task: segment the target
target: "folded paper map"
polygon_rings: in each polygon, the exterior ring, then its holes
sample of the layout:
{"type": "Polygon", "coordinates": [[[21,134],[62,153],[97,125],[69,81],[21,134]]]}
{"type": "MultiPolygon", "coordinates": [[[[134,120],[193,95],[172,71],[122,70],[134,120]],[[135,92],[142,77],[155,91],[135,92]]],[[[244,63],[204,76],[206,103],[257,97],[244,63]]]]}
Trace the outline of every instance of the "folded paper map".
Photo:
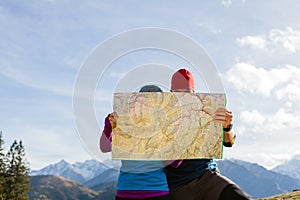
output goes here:
{"type": "Polygon", "coordinates": [[[222,125],[213,121],[214,114],[217,109],[225,106],[225,94],[219,94],[189,93],[179,92],[143,92],[139,93],[114,93],[114,112],[118,114],[117,123],[117,127],[113,129],[112,150],[112,158],[126,160],[171,160],[201,158],[222,158],[222,144],[223,138],[222,125]]]}

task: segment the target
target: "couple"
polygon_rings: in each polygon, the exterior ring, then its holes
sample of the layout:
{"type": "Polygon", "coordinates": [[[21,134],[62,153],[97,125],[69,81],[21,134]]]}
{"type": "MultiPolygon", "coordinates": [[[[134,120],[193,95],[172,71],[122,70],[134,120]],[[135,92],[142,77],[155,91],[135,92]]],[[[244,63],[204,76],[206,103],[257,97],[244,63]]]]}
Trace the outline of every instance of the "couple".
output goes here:
{"type": "MultiPolygon", "coordinates": [[[[146,199],[151,200],[168,200],[172,199],[179,200],[228,200],[238,200],[251,199],[241,189],[228,179],[220,174],[214,169],[210,169],[209,166],[213,161],[212,159],[186,159],[188,160],[174,161],[165,168],[162,161],[133,161],[127,160],[122,161],[116,192],[116,200],[146,199]]],[[[171,92],[194,92],[194,79],[192,73],[185,69],[181,69],[172,75],[171,88],[171,92]]],[[[232,112],[223,108],[217,110],[215,114],[215,120],[223,125],[224,133],[224,141],[223,146],[230,147],[234,144],[235,136],[232,130],[232,112]]],[[[116,120],[113,112],[105,118],[105,125],[100,140],[100,148],[102,152],[111,152],[112,129],[116,127],[116,120]]],[[[140,92],[163,92],[160,88],[154,85],[148,85],[141,88],[140,92]]]]}

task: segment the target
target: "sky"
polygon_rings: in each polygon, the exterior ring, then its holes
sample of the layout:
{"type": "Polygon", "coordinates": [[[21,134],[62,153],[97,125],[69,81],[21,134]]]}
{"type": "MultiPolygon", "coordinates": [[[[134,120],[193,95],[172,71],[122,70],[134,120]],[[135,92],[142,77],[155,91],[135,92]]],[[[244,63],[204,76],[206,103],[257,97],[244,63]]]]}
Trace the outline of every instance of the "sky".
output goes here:
{"type": "MultiPolygon", "coordinates": [[[[95,49],[110,38],[127,31],[149,27],[153,27],[170,30],[183,34],[200,44],[214,64],[221,78],[227,98],[227,108],[233,111],[234,129],[237,135],[235,147],[224,149],[224,159],[234,158],[257,163],[269,169],[287,160],[300,153],[299,141],[300,115],[300,64],[300,3],[296,0],[261,1],[257,0],[181,1],[177,0],[153,1],[123,0],[92,0],[88,1],[70,0],[31,0],[27,1],[15,0],[2,0],[0,5],[0,129],[3,133],[6,149],[15,140],[22,140],[26,149],[26,156],[31,169],[38,169],[62,159],[71,162],[75,162],[95,158],[86,145],[83,132],[78,133],[74,116],[73,91],[81,68],[95,49]]],[[[172,53],[153,49],[144,49],[121,56],[113,62],[98,80],[95,90],[94,111],[100,131],[93,134],[95,145],[101,133],[104,117],[113,110],[112,102],[113,94],[122,78],[138,66],[152,63],[163,65],[174,71],[184,67],[194,72],[188,62],[172,53]]],[[[197,92],[206,91],[199,77],[195,75],[197,92]]],[[[99,153],[97,159],[105,160],[109,156],[99,153]]],[[[107,47],[106,52],[113,54],[112,47],[107,47]]],[[[166,85],[163,91],[169,91],[166,85]]]]}

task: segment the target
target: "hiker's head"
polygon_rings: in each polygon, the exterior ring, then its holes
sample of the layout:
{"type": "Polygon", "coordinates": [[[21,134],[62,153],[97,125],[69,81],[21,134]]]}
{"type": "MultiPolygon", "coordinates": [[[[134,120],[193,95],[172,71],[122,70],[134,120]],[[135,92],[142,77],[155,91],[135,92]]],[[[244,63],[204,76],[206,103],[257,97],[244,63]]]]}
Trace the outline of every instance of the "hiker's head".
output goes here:
{"type": "Polygon", "coordinates": [[[158,86],[154,85],[146,85],[142,87],[139,91],[140,92],[162,92],[162,91],[158,86]]]}
{"type": "Polygon", "coordinates": [[[191,72],[185,69],[179,69],[178,71],[173,74],[171,82],[171,92],[194,92],[194,80],[193,76],[191,72]]]}

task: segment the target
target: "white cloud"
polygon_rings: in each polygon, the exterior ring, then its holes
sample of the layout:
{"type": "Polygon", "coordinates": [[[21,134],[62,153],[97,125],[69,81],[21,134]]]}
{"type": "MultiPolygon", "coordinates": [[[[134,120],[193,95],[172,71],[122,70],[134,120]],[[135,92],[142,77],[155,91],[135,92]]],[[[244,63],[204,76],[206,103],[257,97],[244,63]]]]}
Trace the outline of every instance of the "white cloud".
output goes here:
{"type": "Polygon", "coordinates": [[[236,41],[238,45],[243,47],[245,46],[249,46],[255,49],[268,50],[272,52],[280,50],[284,50],[288,52],[289,53],[295,53],[300,50],[300,31],[295,30],[290,27],[285,28],[287,29],[273,29],[266,35],[246,36],[237,38],[236,41]]]}
{"type": "Polygon", "coordinates": [[[269,37],[270,41],[274,44],[279,45],[288,50],[289,52],[294,53],[300,49],[300,32],[292,29],[291,27],[288,27],[284,30],[276,29],[272,29],[269,34],[269,37]]]}
{"type": "Polygon", "coordinates": [[[252,110],[254,111],[242,111],[240,114],[240,119],[248,124],[253,124],[262,125],[266,119],[265,116],[264,116],[256,110],[252,110]]]}
{"type": "Polygon", "coordinates": [[[234,85],[237,89],[247,91],[253,94],[257,94],[266,97],[270,96],[272,94],[276,95],[277,99],[282,99],[285,95],[291,100],[298,100],[300,95],[299,96],[300,74],[300,68],[295,66],[287,65],[282,67],[274,68],[269,70],[259,67],[253,65],[248,63],[236,63],[231,69],[227,71],[226,76],[227,81],[234,85]]]}
{"type": "Polygon", "coordinates": [[[230,0],[222,0],[221,4],[222,2],[222,6],[223,4],[225,7],[229,7],[232,3],[232,1],[230,0]]]}
{"type": "Polygon", "coordinates": [[[285,98],[283,97],[287,97],[290,101],[297,102],[299,102],[300,100],[300,82],[299,80],[297,81],[291,81],[291,83],[287,84],[286,87],[280,89],[275,92],[276,96],[278,100],[285,98]]]}
{"type": "Polygon", "coordinates": [[[262,68],[256,68],[255,66],[248,63],[237,63],[226,73],[226,77],[227,81],[233,84],[237,89],[241,90],[245,90],[255,94],[259,94],[265,96],[269,96],[271,91],[276,83],[276,81],[275,81],[269,77],[267,70],[266,70],[262,68]]]}
{"type": "Polygon", "coordinates": [[[263,126],[266,130],[266,132],[270,132],[275,130],[282,131],[288,129],[299,129],[300,127],[299,120],[300,122],[300,115],[296,113],[289,112],[282,108],[281,108],[273,115],[268,116],[268,120],[267,121],[263,126]]]}
{"type": "Polygon", "coordinates": [[[263,113],[256,110],[248,111],[242,111],[240,114],[240,119],[242,123],[246,127],[251,127],[251,130],[257,133],[266,135],[270,135],[274,133],[278,133],[282,132],[286,130],[296,129],[300,128],[299,120],[300,122],[300,116],[296,113],[290,112],[284,109],[285,108],[280,108],[274,113],[263,113]]]}
{"type": "Polygon", "coordinates": [[[249,46],[255,49],[266,49],[266,41],[264,37],[262,36],[244,36],[246,37],[238,38],[236,39],[237,43],[241,46],[249,46]]]}

